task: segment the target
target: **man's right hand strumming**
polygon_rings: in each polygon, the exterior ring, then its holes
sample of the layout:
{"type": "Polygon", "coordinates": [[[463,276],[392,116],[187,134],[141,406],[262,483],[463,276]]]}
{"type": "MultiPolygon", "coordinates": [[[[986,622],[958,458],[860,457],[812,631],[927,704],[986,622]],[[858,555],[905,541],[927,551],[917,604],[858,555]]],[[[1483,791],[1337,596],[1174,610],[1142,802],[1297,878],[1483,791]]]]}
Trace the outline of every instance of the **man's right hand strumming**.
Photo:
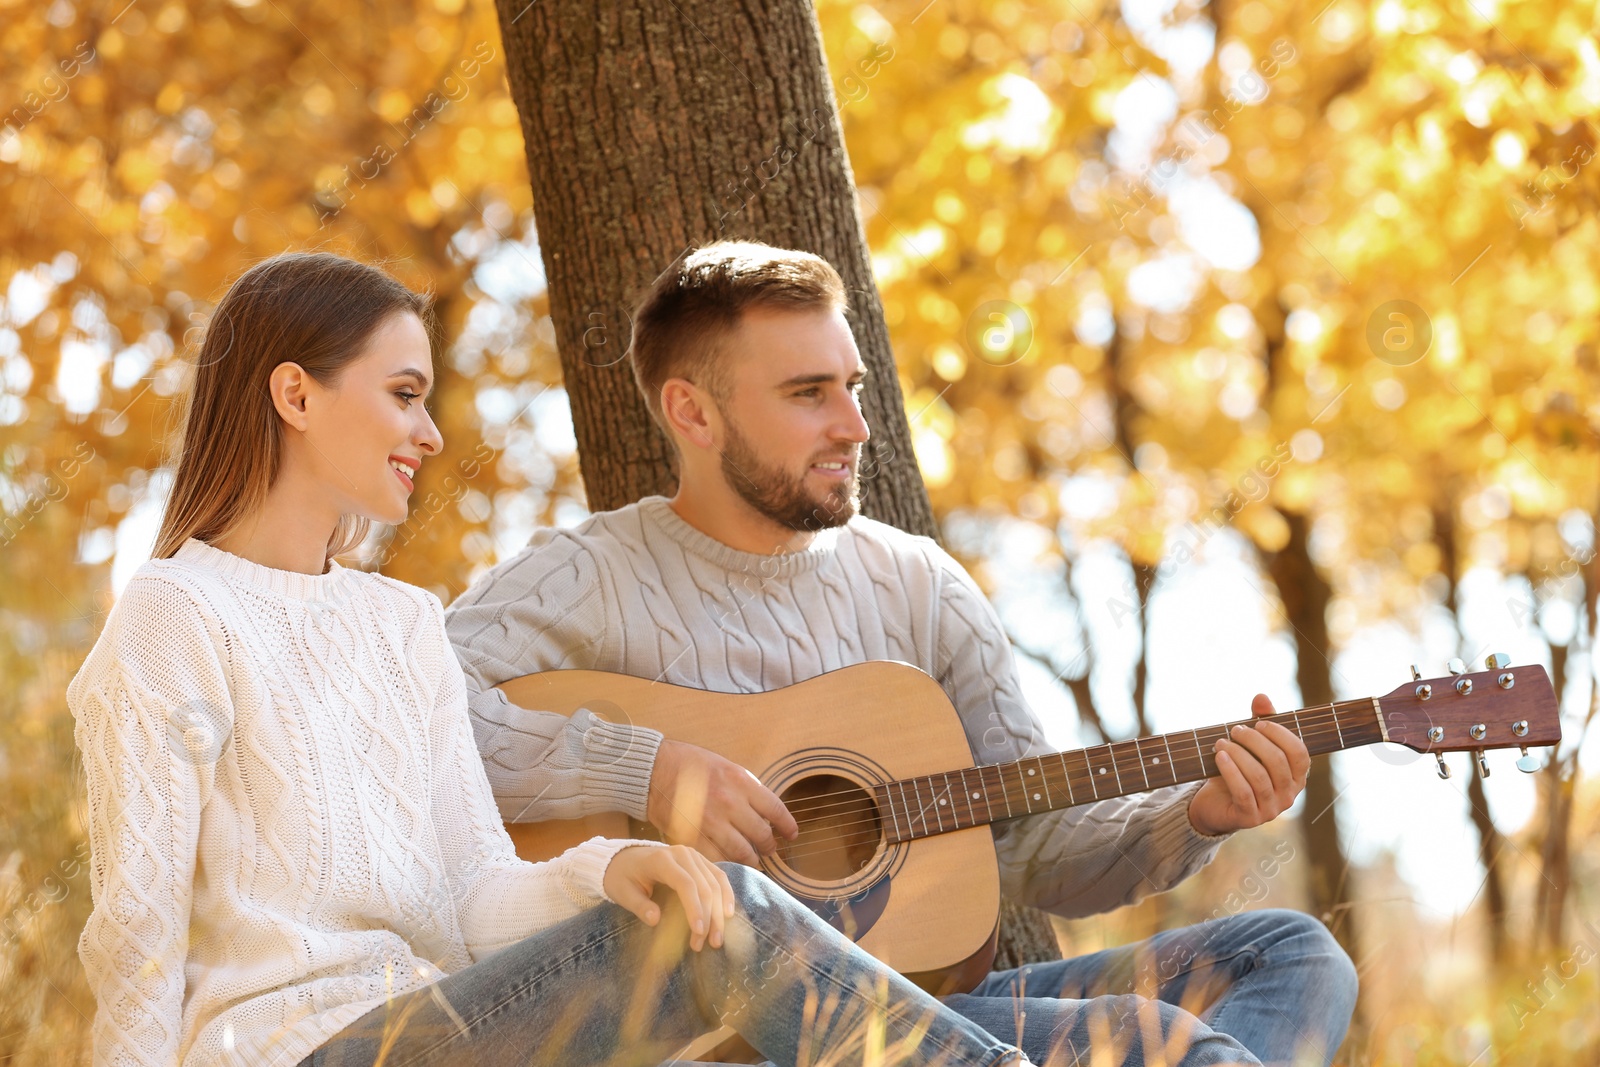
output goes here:
{"type": "Polygon", "coordinates": [[[709,750],[664,738],[659,746],[649,788],[646,816],[669,843],[691,845],[714,861],[728,860],[755,867],[760,856],[772,854],[777,848],[776,834],[792,840],[798,835],[798,825],[780,800],[749,771],[709,750]]]}

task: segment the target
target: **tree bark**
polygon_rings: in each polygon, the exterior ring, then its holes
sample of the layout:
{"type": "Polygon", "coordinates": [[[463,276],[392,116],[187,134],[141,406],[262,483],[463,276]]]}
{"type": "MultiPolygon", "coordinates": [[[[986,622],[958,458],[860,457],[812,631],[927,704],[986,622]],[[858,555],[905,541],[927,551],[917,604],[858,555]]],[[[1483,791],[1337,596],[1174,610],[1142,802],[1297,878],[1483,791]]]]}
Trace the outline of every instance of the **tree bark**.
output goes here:
{"type": "MultiPolygon", "coordinates": [[[[654,279],[691,248],[718,238],[741,237],[816,253],[836,266],[849,293],[849,321],[869,373],[862,404],[874,438],[863,458],[863,512],[909,532],[937,537],[932,511],[911,447],[909,429],[814,11],[804,0],[766,0],[730,6],[699,0],[648,0],[623,6],[588,0],[497,0],[511,93],[519,111],[555,330],[590,509],[613,509],[653,493],[672,493],[676,480],[671,446],[650,418],[625,359],[632,308],[654,279]]],[[[1043,914],[1006,909],[1000,939],[1002,959],[1017,962],[1060,958],[1054,932],[1043,914]]]]}
{"type": "MultiPolygon", "coordinates": [[[[1499,862],[1504,843],[1493,821],[1486,794],[1475,765],[1469,768],[1467,793],[1470,818],[1479,839],[1479,857],[1485,873],[1484,893],[1490,958],[1498,969],[1507,963],[1508,944],[1507,929],[1508,901],[1504,872],[1499,862]]],[[[1457,651],[1462,656],[1470,655],[1460,615],[1459,590],[1460,554],[1456,522],[1457,492],[1449,491],[1433,512],[1434,542],[1440,553],[1440,569],[1446,580],[1445,605],[1457,634],[1457,651]]]]}
{"type": "Polygon", "coordinates": [[[1480,862],[1485,871],[1484,895],[1488,926],[1487,932],[1490,958],[1498,970],[1504,968],[1508,962],[1507,919],[1508,904],[1499,860],[1504,848],[1504,841],[1492,819],[1481,778],[1474,767],[1468,774],[1467,791],[1471,821],[1478,836],[1480,862]]]}
{"type": "Polygon", "coordinates": [[[870,373],[862,402],[875,439],[863,489],[865,512],[919,535],[936,533],[930,504],[911,450],[907,421],[814,12],[801,0],[776,0],[744,5],[656,0],[622,6],[587,0],[497,0],[511,91],[519,109],[554,324],[590,507],[608,510],[675,486],[671,448],[638,394],[625,356],[632,308],[654,279],[690,248],[720,238],[746,238],[817,253],[837,268],[849,293],[851,326],[870,373]]]}
{"type": "MultiPolygon", "coordinates": [[[[1146,710],[1151,626],[1149,606],[1157,575],[1157,565],[1139,561],[1130,543],[1128,553],[1138,614],[1140,644],[1133,668],[1132,700],[1137,736],[1148,736],[1153,733],[1146,710]]],[[[1125,352],[1122,332],[1119,325],[1106,348],[1105,361],[1108,386],[1111,392],[1116,446],[1128,464],[1130,477],[1140,477],[1134,457],[1137,448],[1133,434],[1134,425],[1144,414],[1142,407],[1129,386],[1125,365],[1125,352]]]]}
{"type": "MultiPolygon", "coordinates": [[[[1314,565],[1309,553],[1309,519],[1305,514],[1283,511],[1290,533],[1285,547],[1269,555],[1268,566],[1295,638],[1297,679],[1303,705],[1308,707],[1333,701],[1326,616],[1332,589],[1314,565]]],[[[1309,862],[1308,884],[1312,905],[1353,959],[1359,960],[1356,920],[1350,907],[1349,866],[1340,837],[1335,803],[1337,799],[1328,755],[1314,757],[1305,790],[1305,811],[1302,822],[1309,862]]]]}

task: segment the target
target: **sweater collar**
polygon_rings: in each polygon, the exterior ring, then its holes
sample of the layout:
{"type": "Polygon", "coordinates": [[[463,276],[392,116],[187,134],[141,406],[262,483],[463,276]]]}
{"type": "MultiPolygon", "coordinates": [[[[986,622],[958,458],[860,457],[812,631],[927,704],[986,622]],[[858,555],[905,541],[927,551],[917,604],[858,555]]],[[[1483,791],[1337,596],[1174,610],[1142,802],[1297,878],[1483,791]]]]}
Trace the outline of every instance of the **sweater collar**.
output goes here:
{"type": "Polygon", "coordinates": [[[807,548],[797,551],[773,554],[751,553],[733,548],[693,527],[676,513],[665,496],[648,496],[639,501],[640,512],[662,532],[686,551],[726,570],[757,574],[764,578],[788,577],[812,571],[835,554],[842,528],[833,528],[820,531],[807,548]]]}
{"type": "Polygon", "coordinates": [[[287,598],[311,601],[324,601],[332,599],[344,580],[345,569],[335,561],[329,561],[327,573],[316,575],[267,567],[190,537],[171,558],[219,573],[249,586],[287,598]]]}

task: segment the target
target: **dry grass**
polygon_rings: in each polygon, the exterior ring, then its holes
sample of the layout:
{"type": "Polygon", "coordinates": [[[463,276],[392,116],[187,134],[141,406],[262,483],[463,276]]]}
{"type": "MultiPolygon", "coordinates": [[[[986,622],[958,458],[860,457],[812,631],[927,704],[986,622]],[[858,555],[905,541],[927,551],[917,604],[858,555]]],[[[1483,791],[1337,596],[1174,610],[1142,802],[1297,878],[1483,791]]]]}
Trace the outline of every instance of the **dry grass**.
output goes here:
{"type": "MultiPolygon", "coordinates": [[[[1471,912],[1446,929],[1430,928],[1410,903],[1405,885],[1384,867],[1357,872],[1358,913],[1363,943],[1363,1027],[1341,1053],[1340,1062],[1351,1067],[1568,1067],[1600,1063],[1600,919],[1592,905],[1600,863],[1594,784],[1589,782],[1574,828],[1575,888],[1566,943],[1550,951],[1527,946],[1535,869],[1513,870],[1512,958],[1497,970],[1487,963],[1480,915],[1471,912]]],[[[70,719],[58,705],[12,693],[36,713],[14,715],[0,772],[0,804],[7,813],[0,839],[0,1064],[17,1067],[89,1063],[88,1032],[94,1005],[76,955],[76,940],[89,912],[87,866],[70,719]]],[[[1085,952],[1143,937],[1161,928],[1256,906],[1304,907],[1299,854],[1264,877],[1260,861],[1275,849],[1300,848],[1292,824],[1231,841],[1217,862],[1175,892],[1111,915],[1057,924],[1068,951],[1085,952]]],[[[1520,841],[1522,856],[1538,856],[1537,840],[1520,841]]]]}

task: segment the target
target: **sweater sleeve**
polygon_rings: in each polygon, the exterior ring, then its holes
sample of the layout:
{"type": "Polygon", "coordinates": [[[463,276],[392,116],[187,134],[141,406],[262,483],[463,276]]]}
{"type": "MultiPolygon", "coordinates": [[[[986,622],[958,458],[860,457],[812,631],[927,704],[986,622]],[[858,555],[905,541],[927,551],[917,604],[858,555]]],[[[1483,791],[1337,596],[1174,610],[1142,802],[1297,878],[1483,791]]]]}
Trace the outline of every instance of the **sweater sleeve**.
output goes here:
{"type": "MultiPolygon", "coordinates": [[[[1199,835],[1186,814],[1197,785],[1172,787],[1004,821],[994,826],[1004,896],[1069,918],[1101,913],[1171,888],[1211,861],[1224,838],[1199,835]]],[[[1035,714],[1023,699],[1012,651],[996,612],[965,570],[942,550],[930,547],[942,572],[939,599],[937,677],[960,714],[971,747],[979,764],[1006,762],[1051,752],[1035,714]]]]}
{"type": "Polygon", "coordinates": [[[77,946],[96,1004],[92,1030],[94,1064],[168,1066],[178,1061],[190,916],[202,811],[212,790],[216,760],[227,743],[233,719],[224,637],[186,589],[159,578],[135,577],[114,607],[104,631],[67,691],[87,786],[92,911],[77,946]]]}
{"type": "Polygon", "coordinates": [[[467,950],[476,961],[607,900],[602,882],[610,861],[619,851],[635,845],[660,846],[661,842],[593,838],[546,862],[530,863],[519,858],[501,819],[469,722],[466,677],[445,635],[444,621],[438,600],[426,593],[432,610],[424,619],[419,662],[433,664],[439,677],[431,727],[431,764],[434,769],[432,805],[435,826],[467,950]]]}
{"type": "Polygon", "coordinates": [[[471,724],[492,790],[505,820],[514,822],[572,818],[603,811],[620,811],[640,820],[645,819],[650,778],[662,735],[653,729],[608,722],[583,709],[572,716],[514,706],[496,686],[513,678],[548,670],[594,667],[608,638],[607,606],[596,563],[590,551],[563,530],[539,530],[522,553],[496,567],[453,602],[446,614],[446,624],[466,679],[471,724]]]}

